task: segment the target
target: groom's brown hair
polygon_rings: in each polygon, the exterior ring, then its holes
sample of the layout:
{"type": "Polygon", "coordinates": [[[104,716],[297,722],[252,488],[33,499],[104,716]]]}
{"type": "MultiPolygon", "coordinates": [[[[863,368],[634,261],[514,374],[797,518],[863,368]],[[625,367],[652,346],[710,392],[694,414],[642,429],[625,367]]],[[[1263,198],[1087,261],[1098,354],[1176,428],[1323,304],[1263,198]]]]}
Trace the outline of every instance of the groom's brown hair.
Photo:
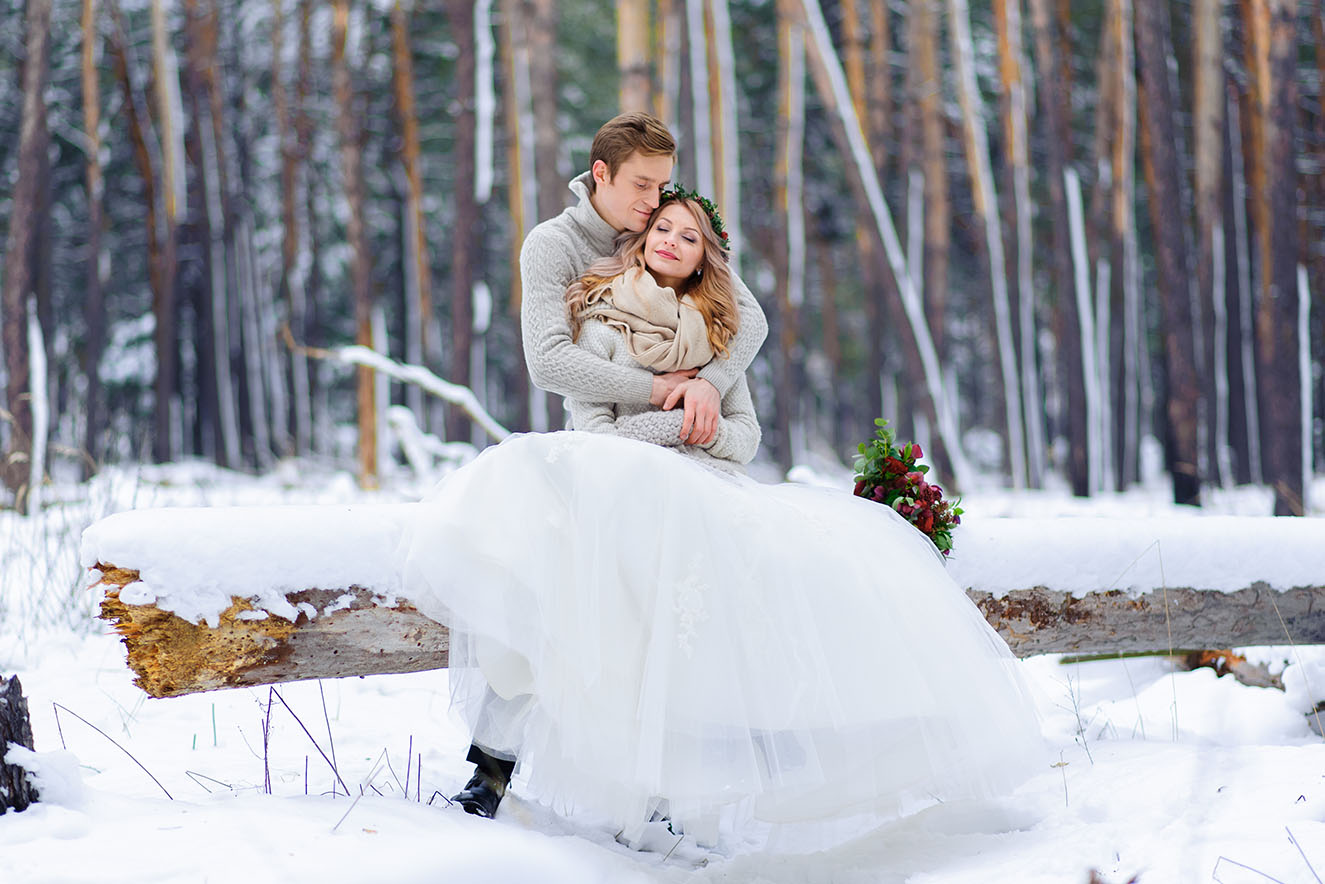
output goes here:
{"type": "Polygon", "coordinates": [[[619,168],[632,154],[637,152],[645,156],[674,156],[676,152],[676,142],[666,126],[654,116],[641,112],[626,112],[618,115],[602,125],[596,134],[592,143],[589,161],[590,169],[599,159],[607,164],[609,181],[614,178],[619,168]]]}

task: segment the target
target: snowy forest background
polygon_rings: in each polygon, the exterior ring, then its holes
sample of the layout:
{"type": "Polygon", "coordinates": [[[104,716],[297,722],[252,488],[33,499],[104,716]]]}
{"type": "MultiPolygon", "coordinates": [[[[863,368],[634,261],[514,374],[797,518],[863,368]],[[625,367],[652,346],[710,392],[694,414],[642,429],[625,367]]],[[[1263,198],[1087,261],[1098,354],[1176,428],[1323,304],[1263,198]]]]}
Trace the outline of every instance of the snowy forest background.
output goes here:
{"type": "Polygon", "coordinates": [[[356,462],[365,486],[415,443],[491,441],[463,411],[346,360],[340,347],[356,342],[474,390],[484,409],[511,431],[561,426],[561,404],[530,389],[519,348],[517,251],[525,231],[563,208],[597,126],[623,108],[655,111],[679,137],[678,180],[716,196],[736,243],[734,258],[773,326],[752,372],[768,453],[783,469],[813,450],[848,458],[883,414],[904,438],[918,438],[958,489],[989,473],[1013,487],[1063,486],[1082,496],[1136,483],[1156,439],[1178,503],[1200,503],[1203,488],[1253,482],[1273,487],[1277,514],[1304,513],[1306,480],[1324,453],[1322,376],[1325,228],[1325,0],[616,0],[460,0],[412,4],[382,0],[0,0],[0,183],[3,273],[0,441],[3,504],[25,510],[39,501],[40,476],[121,461],[196,458],[259,471],[292,454],[356,462]]]}

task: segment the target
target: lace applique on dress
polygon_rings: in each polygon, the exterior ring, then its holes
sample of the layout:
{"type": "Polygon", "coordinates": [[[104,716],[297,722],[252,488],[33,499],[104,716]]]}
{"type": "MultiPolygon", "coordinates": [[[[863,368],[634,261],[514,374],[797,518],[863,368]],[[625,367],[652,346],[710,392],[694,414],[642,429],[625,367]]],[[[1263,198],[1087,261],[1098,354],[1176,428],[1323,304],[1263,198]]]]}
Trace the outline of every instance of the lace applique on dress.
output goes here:
{"type": "Polygon", "coordinates": [[[678,647],[689,657],[693,654],[691,640],[695,637],[698,625],[708,619],[708,614],[703,597],[708,587],[696,576],[692,574],[676,586],[674,595],[673,608],[677,616],[676,638],[678,647]]]}

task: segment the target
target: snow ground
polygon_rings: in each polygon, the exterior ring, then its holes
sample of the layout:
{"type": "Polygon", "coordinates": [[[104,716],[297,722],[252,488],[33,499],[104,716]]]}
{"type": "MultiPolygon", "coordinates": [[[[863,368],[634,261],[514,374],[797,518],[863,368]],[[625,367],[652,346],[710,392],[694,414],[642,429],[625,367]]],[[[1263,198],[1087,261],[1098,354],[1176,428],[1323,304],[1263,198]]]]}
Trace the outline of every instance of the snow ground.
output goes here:
{"type": "MultiPolygon", "coordinates": [[[[886,824],[827,831],[833,846],[812,848],[791,834],[751,828],[725,835],[716,852],[706,852],[659,829],[648,852],[630,851],[588,813],[561,814],[521,798],[520,777],[493,822],[471,817],[444,802],[468,777],[467,738],[448,717],[445,671],[307,683],[151,700],[134,687],[117,638],[104,634],[76,563],[80,530],[98,517],[133,506],[396,502],[418,494],[407,482],[367,496],[346,475],[293,463],[258,479],[185,464],[105,472],[87,485],[63,484],[47,491],[47,511],[33,519],[0,512],[0,673],[20,675],[32,712],[37,753],[15,752],[37,779],[45,800],[22,813],[0,816],[0,882],[283,882],[287,881],[662,882],[1084,882],[1093,868],[1108,882],[1313,882],[1325,877],[1325,744],[1310,731],[1303,712],[1325,690],[1325,648],[1256,648],[1247,653],[1283,672],[1288,692],[1247,687],[1207,670],[1179,674],[1157,657],[1071,663],[1040,656],[1022,664],[1038,694],[1046,735],[1060,761],[996,803],[935,805],[886,824]],[[336,769],[358,801],[346,797],[327,760],[333,744],[336,769]]],[[[981,515],[1202,517],[1166,504],[1162,487],[1083,503],[1058,493],[975,492],[963,504],[981,515]]],[[[1217,493],[1211,510],[1227,515],[1264,515],[1269,501],[1259,488],[1217,493]]]]}

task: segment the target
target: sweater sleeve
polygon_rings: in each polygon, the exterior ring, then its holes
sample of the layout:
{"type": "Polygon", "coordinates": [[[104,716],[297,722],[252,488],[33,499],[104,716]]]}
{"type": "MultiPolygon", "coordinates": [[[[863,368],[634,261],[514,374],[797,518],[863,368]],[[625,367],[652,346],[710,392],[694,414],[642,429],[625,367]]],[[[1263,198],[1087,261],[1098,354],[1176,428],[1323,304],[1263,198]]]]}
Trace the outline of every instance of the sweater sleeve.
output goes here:
{"type": "MultiPolygon", "coordinates": [[[[761,440],[761,433],[746,379],[743,374],[722,402],[722,411],[714,440],[708,446],[696,446],[713,457],[741,464],[747,464],[754,458],[761,440]]],[[[679,435],[684,418],[684,409],[676,408],[670,411],[654,409],[640,414],[622,415],[616,418],[610,431],[622,436],[664,446],[688,448],[681,440],[679,435]]]]}
{"type": "Polygon", "coordinates": [[[761,308],[754,296],[743,281],[733,271],[732,282],[737,300],[739,315],[739,326],[736,334],[728,343],[728,353],[726,358],[715,358],[700,370],[698,376],[712,383],[722,397],[726,397],[744,375],[767,336],[768,324],[761,308]]]}
{"type": "Polygon", "coordinates": [[[525,357],[531,378],[538,388],[576,400],[591,402],[612,401],[626,404],[647,405],[652,393],[653,374],[641,367],[616,364],[583,349],[572,341],[564,301],[565,290],[576,276],[570,244],[558,242],[556,232],[541,226],[531,231],[522,248],[520,260],[523,295],[521,314],[522,336],[525,357]]]}

